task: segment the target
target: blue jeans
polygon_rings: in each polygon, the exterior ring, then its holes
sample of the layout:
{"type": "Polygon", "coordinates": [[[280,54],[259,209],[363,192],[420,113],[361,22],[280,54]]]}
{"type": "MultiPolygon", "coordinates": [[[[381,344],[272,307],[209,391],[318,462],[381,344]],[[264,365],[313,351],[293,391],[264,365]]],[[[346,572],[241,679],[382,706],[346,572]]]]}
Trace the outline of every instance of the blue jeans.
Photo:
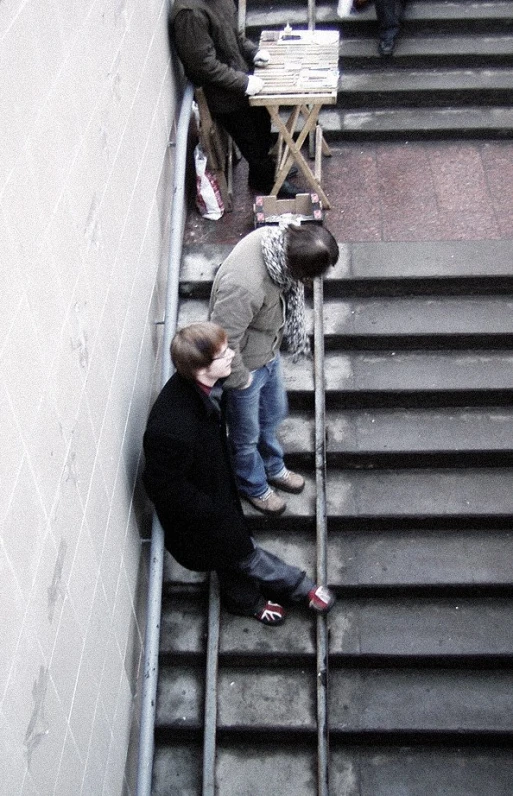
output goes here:
{"type": "Polygon", "coordinates": [[[305,572],[294,565],[290,565],[270,552],[258,546],[253,540],[254,550],[249,555],[226,568],[217,570],[223,602],[226,608],[236,613],[251,615],[263,608],[267,599],[300,602],[306,598],[309,592],[315,585],[305,572]]]}
{"type": "Polygon", "coordinates": [[[227,416],[229,431],[229,437],[239,491],[244,495],[252,497],[261,497],[268,491],[267,479],[281,476],[285,469],[282,448],[276,436],[278,426],[286,416],[288,411],[287,397],[284,386],[280,357],[277,357],[252,373],[253,379],[252,383],[248,388],[241,390],[232,389],[227,391],[227,416]]]}

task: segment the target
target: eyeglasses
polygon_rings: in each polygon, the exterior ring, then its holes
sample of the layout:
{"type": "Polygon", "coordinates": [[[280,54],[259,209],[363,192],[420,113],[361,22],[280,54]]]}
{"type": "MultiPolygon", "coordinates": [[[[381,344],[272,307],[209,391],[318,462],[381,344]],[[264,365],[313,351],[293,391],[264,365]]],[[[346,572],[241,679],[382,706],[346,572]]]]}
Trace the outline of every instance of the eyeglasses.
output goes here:
{"type": "Polygon", "coordinates": [[[213,361],[218,360],[226,359],[229,355],[229,351],[230,351],[228,344],[224,350],[223,350],[221,354],[213,358],[213,361]]]}

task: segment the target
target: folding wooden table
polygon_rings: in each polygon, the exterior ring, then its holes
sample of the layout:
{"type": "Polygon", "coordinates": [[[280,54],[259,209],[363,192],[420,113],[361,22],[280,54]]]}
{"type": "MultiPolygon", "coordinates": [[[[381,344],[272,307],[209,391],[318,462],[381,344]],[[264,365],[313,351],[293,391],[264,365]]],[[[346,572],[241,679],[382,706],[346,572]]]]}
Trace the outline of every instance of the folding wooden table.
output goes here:
{"type": "Polygon", "coordinates": [[[269,51],[271,59],[267,67],[255,68],[255,74],[265,82],[261,92],[249,98],[250,105],[266,107],[278,132],[278,154],[276,178],[271,193],[276,195],[283,183],[294,160],[313,192],[317,192],[325,208],[331,207],[329,201],[321,186],[321,153],[328,156],[332,154],[322,135],[322,130],[317,124],[320,111],[323,105],[337,103],[339,34],[336,30],[286,30],[280,31],[262,31],[259,47],[269,51]],[[301,149],[308,135],[315,132],[315,174],[301,153],[301,149]],[[291,108],[287,119],[281,118],[280,109],[282,105],[291,108]]]}

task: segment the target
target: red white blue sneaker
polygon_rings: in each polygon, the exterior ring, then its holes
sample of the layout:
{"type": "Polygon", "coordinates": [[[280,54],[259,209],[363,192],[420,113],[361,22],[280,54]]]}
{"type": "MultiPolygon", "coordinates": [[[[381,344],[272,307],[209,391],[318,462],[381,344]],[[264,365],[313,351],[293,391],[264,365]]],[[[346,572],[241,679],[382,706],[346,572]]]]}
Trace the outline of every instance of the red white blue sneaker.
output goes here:
{"type": "Polygon", "coordinates": [[[321,585],[313,588],[308,594],[308,607],[320,613],[326,613],[331,609],[335,602],[335,595],[326,587],[321,585]]]}
{"type": "Polygon", "coordinates": [[[259,611],[254,614],[254,617],[265,625],[274,626],[282,624],[285,620],[285,609],[280,605],[273,602],[267,601],[264,607],[259,611]]]}

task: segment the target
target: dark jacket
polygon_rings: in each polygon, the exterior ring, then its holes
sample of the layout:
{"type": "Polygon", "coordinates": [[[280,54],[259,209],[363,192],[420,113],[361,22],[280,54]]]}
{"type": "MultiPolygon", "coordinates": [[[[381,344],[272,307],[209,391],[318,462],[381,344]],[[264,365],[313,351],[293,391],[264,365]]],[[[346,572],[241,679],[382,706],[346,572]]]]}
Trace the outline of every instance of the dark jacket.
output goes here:
{"type": "Polygon", "coordinates": [[[146,462],[143,479],[146,490],[154,505],[164,531],[166,547],[181,565],[191,570],[202,571],[221,568],[231,561],[239,560],[253,551],[253,545],[245,521],[237,491],[229,455],[225,424],[211,400],[193,383],[175,373],[163,388],[150,413],[143,441],[146,462]]]}
{"type": "Polygon", "coordinates": [[[247,73],[253,67],[253,58],[259,48],[238,31],[236,10],[233,0],[175,0],[170,15],[172,38],[178,55],[183,64],[186,75],[195,86],[202,86],[210,109],[214,113],[229,113],[249,106],[245,93],[248,83],[247,73]]]}

